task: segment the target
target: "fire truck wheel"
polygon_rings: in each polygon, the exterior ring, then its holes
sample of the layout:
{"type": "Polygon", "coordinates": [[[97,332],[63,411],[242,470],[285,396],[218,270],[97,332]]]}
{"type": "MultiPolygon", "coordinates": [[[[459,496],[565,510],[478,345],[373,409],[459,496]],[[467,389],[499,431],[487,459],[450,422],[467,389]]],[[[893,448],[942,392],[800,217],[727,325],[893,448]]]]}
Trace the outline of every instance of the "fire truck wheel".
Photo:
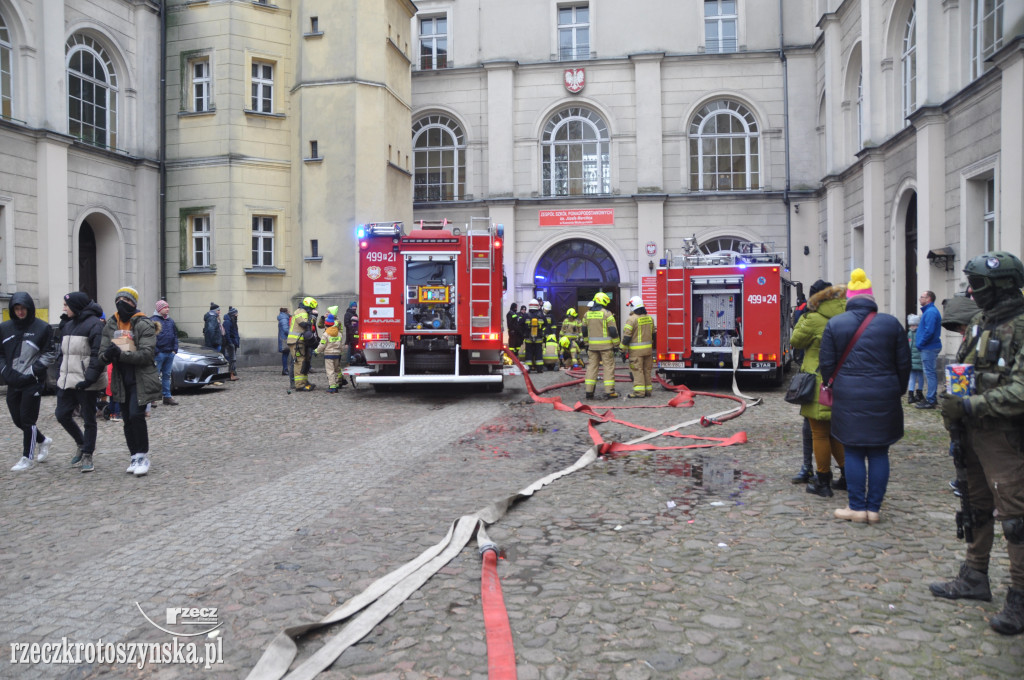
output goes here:
{"type": "Polygon", "coordinates": [[[386,393],[391,391],[392,386],[387,384],[374,384],[372,385],[376,393],[386,393]]]}
{"type": "Polygon", "coordinates": [[[494,393],[499,393],[503,392],[504,388],[504,382],[498,382],[500,383],[487,384],[487,391],[494,393]]]}

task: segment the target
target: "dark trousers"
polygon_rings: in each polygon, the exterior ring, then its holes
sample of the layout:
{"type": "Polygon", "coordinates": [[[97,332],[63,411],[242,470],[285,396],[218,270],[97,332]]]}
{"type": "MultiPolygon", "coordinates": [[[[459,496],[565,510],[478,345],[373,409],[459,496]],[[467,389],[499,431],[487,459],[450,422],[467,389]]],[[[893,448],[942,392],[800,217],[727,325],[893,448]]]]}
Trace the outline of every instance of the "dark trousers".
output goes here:
{"type": "Polygon", "coordinates": [[[225,343],[223,347],[223,351],[225,358],[229,364],[229,369],[230,373],[234,374],[237,372],[236,367],[236,350],[235,346],[229,343],[225,343]]]}
{"type": "Polygon", "coordinates": [[[125,386],[126,394],[126,400],[120,404],[125,440],[130,454],[147,453],[149,448],[148,429],[145,413],[145,406],[138,404],[137,385],[125,386]]]}
{"type": "Polygon", "coordinates": [[[97,431],[96,409],[97,391],[66,389],[58,393],[55,417],[85,454],[92,454],[95,450],[97,431]],[[73,417],[76,406],[79,406],[84,423],[84,434],[73,417]]]}
{"type": "Polygon", "coordinates": [[[23,457],[35,458],[35,444],[44,442],[45,436],[39,432],[36,426],[41,402],[41,394],[37,384],[24,389],[8,387],[6,402],[14,425],[23,431],[23,457]]]}
{"type": "Polygon", "coordinates": [[[543,368],[543,344],[539,342],[531,342],[527,341],[525,344],[526,354],[526,361],[524,362],[527,367],[532,367],[543,368]]]}

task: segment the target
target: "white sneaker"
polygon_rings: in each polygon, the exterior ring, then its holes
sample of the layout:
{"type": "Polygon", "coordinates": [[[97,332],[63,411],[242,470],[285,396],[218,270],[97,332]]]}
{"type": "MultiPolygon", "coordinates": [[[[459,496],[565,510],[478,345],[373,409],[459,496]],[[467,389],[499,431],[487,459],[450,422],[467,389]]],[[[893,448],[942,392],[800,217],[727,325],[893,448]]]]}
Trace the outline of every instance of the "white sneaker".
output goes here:
{"type": "Polygon", "coordinates": [[[135,476],[143,476],[148,473],[150,466],[150,462],[147,454],[139,454],[139,458],[135,466],[134,473],[135,476]]]}
{"type": "Polygon", "coordinates": [[[11,469],[13,471],[19,471],[26,470],[30,469],[34,467],[36,461],[27,457],[22,457],[19,462],[14,465],[11,469]]]}
{"type": "Polygon", "coordinates": [[[126,471],[129,474],[133,474],[139,462],[140,454],[133,454],[131,457],[131,461],[126,471]]]}
{"type": "Polygon", "coordinates": [[[48,456],[50,447],[53,441],[51,437],[45,437],[43,442],[40,443],[38,449],[36,457],[36,462],[43,462],[48,456]]]}

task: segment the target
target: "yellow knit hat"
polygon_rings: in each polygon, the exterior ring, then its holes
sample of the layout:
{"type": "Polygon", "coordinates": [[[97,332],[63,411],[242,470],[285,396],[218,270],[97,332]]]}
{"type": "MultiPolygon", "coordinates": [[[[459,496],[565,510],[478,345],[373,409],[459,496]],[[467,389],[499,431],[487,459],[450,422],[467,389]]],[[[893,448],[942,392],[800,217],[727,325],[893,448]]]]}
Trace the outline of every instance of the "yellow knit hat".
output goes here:
{"type": "Polygon", "coordinates": [[[138,290],[128,286],[126,286],[117,290],[115,294],[115,301],[119,298],[126,298],[131,299],[133,303],[137,305],[139,296],[138,290]]]}
{"type": "Polygon", "coordinates": [[[850,281],[847,286],[847,297],[848,299],[858,295],[873,295],[872,285],[863,269],[857,268],[852,271],[850,281]]]}

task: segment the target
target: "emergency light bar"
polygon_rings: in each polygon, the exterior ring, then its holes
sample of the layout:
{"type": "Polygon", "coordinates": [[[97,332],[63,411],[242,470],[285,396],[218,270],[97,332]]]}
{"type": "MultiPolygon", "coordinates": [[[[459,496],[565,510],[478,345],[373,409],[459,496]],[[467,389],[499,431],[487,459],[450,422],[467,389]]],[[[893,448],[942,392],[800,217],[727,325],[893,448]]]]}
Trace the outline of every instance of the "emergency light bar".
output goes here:
{"type": "Polygon", "coordinates": [[[391,222],[389,223],[372,223],[358,226],[357,235],[360,239],[364,236],[399,236],[403,234],[403,222],[391,222]]]}

